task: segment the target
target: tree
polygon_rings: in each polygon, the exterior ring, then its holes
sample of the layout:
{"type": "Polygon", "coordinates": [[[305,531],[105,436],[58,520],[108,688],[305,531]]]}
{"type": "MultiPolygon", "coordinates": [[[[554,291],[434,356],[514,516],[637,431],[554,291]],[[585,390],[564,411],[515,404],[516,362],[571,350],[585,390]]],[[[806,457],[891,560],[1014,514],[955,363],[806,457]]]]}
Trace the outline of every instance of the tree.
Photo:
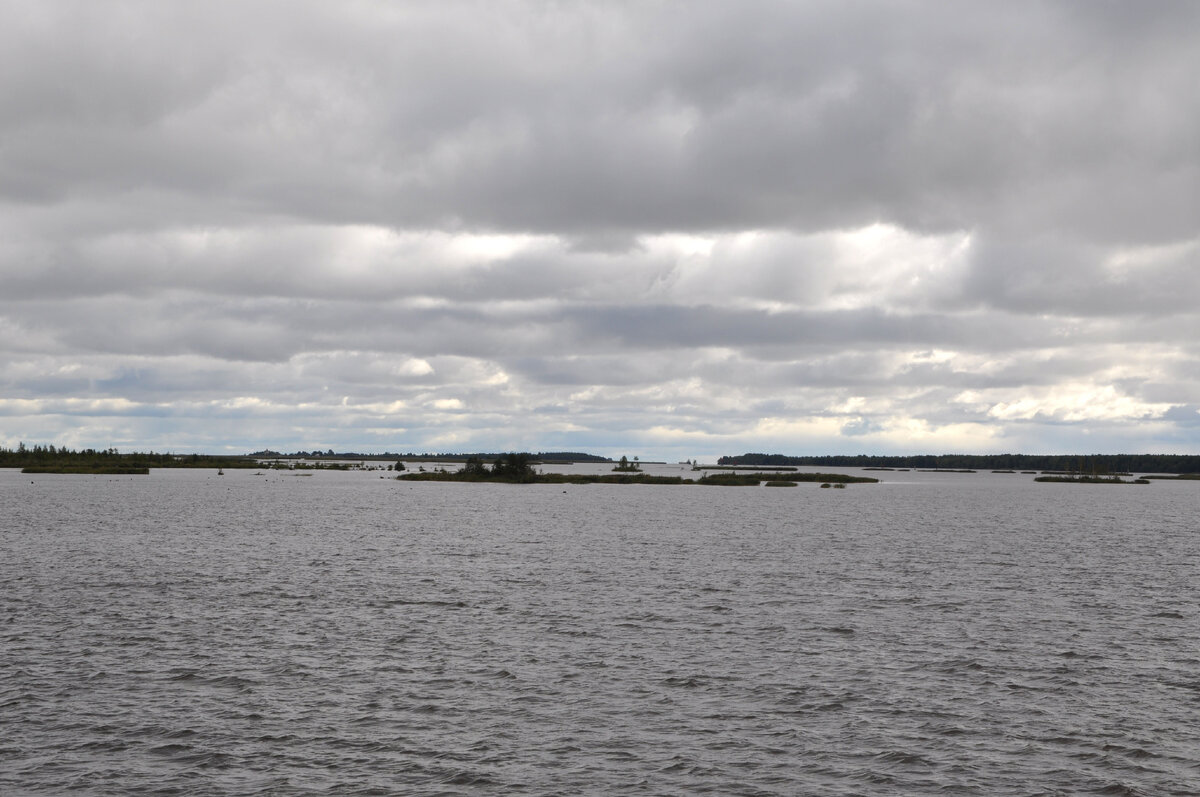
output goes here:
{"type": "Polygon", "coordinates": [[[500,479],[522,482],[533,481],[535,473],[529,462],[529,453],[509,453],[502,456],[495,461],[492,468],[492,475],[500,479]]]}
{"type": "Polygon", "coordinates": [[[467,458],[464,466],[460,472],[467,476],[475,478],[480,478],[487,475],[487,471],[483,462],[479,457],[471,456],[467,458]]]}

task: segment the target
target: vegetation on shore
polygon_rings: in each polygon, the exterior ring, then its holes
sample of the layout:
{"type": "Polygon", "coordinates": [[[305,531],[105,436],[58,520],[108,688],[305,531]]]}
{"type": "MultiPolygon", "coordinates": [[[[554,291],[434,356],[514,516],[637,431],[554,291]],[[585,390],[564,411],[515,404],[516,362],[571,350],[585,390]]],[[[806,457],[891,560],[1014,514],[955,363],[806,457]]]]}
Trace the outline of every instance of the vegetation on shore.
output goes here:
{"type": "MultiPolygon", "coordinates": [[[[719,473],[707,473],[695,482],[699,484],[730,486],[754,486],[764,482],[780,480],[780,474],[773,472],[721,472],[719,473]]],[[[787,474],[786,480],[794,482],[822,482],[846,484],[851,483],[879,483],[877,478],[834,473],[809,473],[795,472],[787,474]]]]}
{"type": "Polygon", "coordinates": [[[1196,473],[1186,473],[1182,474],[1167,475],[1157,474],[1149,474],[1142,477],[1149,480],[1167,480],[1200,481],[1200,474],[1196,473]]]}
{"type": "Polygon", "coordinates": [[[449,471],[442,469],[403,473],[395,478],[405,481],[443,481],[521,484],[578,484],[597,483],[620,484],[681,484],[687,482],[680,477],[654,476],[637,471],[618,474],[582,474],[540,473],[533,468],[528,454],[501,454],[490,468],[479,458],[471,456],[458,471],[449,471]]]}
{"type": "Polygon", "coordinates": [[[1116,475],[1101,476],[1097,475],[1057,475],[1039,476],[1034,479],[1035,482],[1068,483],[1097,484],[1149,484],[1149,480],[1142,478],[1131,480],[1123,479],[1116,475]]]}
{"type": "Polygon", "coordinates": [[[489,467],[478,457],[470,457],[458,471],[439,470],[401,473],[396,479],[406,481],[440,481],[524,484],[635,484],[741,486],[756,486],[765,482],[775,486],[792,486],[799,482],[876,483],[878,479],[834,473],[789,473],[787,483],[780,480],[778,474],[769,472],[735,473],[724,472],[705,475],[696,480],[673,476],[657,476],[638,471],[604,474],[571,474],[539,472],[533,468],[530,454],[515,453],[502,455],[489,467]]]}
{"type": "Polygon", "coordinates": [[[855,456],[788,456],[780,454],[747,453],[742,455],[720,457],[717,464],[751,466],[782,465],[829,467],[1000,470],[1039,471],[1050,470],[1081,473],[1089,473],[1096,470],[1102,473],[1124,472],[1139,473],[1200,474],[1200,455],[1131,454],[1093,455],[1035,455],[1017,454],[971,455],[965,454],[894,456],[859,455],[855,456]]]}
{"type": "Polygon", "coordinates": [[[132,467],[120,465],[99,465],[93,466],[79,465],[75,466],[67,465],[43,465],[24,467],[21,472],[27,474],[76,474],[99,475],[145,475],[149,474],[149,468],[141,467],[132,467]]]}
{"type": "Polygon", "coordinates": [[[713,471],[747,471],[751,470],[764,471],[793,472],[799,469],[795,466],[781,466],[739,465],[695,465],[692,470],[713,471]]]}
{"type": "Polygon", "coordinates": [[[404,462],[463,462],[462,470],[407,473],[403,478],[418,480],[492,481],[520,483],[690,483],[716,485],[758,484],[773,481],[848,483],[879,480],[841,474],[797,472],[799,466],[851,467],[885,471],[923,470],[966,473],[981,469],[1007,473],[1043,474],[1037,481],[1067,481],[1087,483],[1123,483],[1119,477],[1139,473],[1153,474],[1145,479],[1200,480],[1200,455],[963,455],[791,457],[779,454],[749,454],[720,458],[717,465],[694,466],[704,474],[696,481],[673,476],[647,476],[637,458],[622,457],[611,475],[537,473],[533,466],[542,463],[613,463],[612,459],[579,452],[549,452],[509,454],[338,454],[331,450],[286,455],[267,450],[244,456],[158,453],[119,453],[115,448],[74,450],[64,447],[36,445],[29,447],[22,443],[15,449],[0,447],[0,468],[20,468],[32,473],[143,474],[154,468],[184,468],[237,469],[269,467],[354,469],[366,466],[366,461],[387,460],[389,470],[404,471],[404,462]]]}
{"type": "Polygon", "coordinates": [[[123,454],[112,448],[101,450],[88,449],[77,451],[71,449],[36,445],[28,448],[22,444],[16,449],[0,448],[0,468],[20,468],[27,473],[146,474],[150,468],[260,468],[256,459],[249,457],[212,456],[195,454],[185,455],[152,452],[123,454]]]}
{"type": "Polygon", "coordinates": [[[614,472],[640,472],[640,467],[637,461],[636,455],[633,462],[630,462],[626,456],[622,455],[616,467],[612,468],[614,472]]]}
{"type": "MultiPolygon", "coordinates": [[[[285,454],[268,448],[248,455],[257,459],[284,460],[315,460],[404,461],[416,463],[426,463],[465,462],[469,459],[476,458],[485,461],[493,461],[505,454],[499,453],[476,452],[472,453],[413,453],[385,452],[381,454],[370,454],[344,451],[337,453],[334,449],[305,451],[299,451],[285,454]]],[[[612,462],[611,458],[581,452],[549,451],[529,454],[532,461],[547,463],[605,463],[612,462]]]]}

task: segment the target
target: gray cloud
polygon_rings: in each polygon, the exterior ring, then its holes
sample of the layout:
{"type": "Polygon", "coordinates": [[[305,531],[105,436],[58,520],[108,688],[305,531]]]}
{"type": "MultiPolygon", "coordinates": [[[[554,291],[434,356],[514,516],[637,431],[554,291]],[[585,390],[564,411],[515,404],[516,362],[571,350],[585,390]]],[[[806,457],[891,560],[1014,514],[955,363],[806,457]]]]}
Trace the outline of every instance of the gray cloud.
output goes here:
{"type": "Polygon", "coordinates": [[[424,449],[569,446],[619,451],[635,443],[668,457],[744,450],[980,450],[1110,445],[1127,450],[1194,449],[1200,240],[1200,8],[1194,3],[774,3],[208,3],[18,1],[6,4],[0,59],[0,440],[222,448],[303,446],[424,449]]]}

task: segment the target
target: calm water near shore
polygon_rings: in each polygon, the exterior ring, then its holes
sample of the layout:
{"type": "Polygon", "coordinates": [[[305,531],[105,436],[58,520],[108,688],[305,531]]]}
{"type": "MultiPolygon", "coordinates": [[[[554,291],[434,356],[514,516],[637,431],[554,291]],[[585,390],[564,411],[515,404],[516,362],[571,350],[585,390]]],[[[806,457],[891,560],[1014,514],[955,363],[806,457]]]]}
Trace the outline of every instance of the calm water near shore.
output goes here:
{"type": "MultiPolygon", "coordinates": [[[[1036,485],[1030,475],[868,472],[885,482],[827,491],[809,483],[792,488],[404,483],[369,472],[154,471],[148,476],[31,476],[4,469],[0,481],[0,794],[162,795],[615,794],[826,795],[1196,795],[1200,779],[1200,482],[1156,482],[1147,486],[1036,485]]],[[[651,471],[692,476],[671,465],[651,471]]]]}

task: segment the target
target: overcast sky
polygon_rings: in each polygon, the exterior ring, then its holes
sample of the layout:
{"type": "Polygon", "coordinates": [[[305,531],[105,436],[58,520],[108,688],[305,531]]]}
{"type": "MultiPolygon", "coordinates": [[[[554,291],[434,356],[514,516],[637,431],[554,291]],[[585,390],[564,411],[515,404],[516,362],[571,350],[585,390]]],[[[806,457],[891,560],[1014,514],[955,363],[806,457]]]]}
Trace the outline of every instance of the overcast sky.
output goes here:
{"type": "Polygon", "coordinates": [[[756,451],[790,453],[1197,452],[1200,430],[1200,2],[758,2],[252,1],[192,3],[0,0],[0,442],[187,452],[320,449],[371,451],[578,450],[672,460],[756,451]]]}

